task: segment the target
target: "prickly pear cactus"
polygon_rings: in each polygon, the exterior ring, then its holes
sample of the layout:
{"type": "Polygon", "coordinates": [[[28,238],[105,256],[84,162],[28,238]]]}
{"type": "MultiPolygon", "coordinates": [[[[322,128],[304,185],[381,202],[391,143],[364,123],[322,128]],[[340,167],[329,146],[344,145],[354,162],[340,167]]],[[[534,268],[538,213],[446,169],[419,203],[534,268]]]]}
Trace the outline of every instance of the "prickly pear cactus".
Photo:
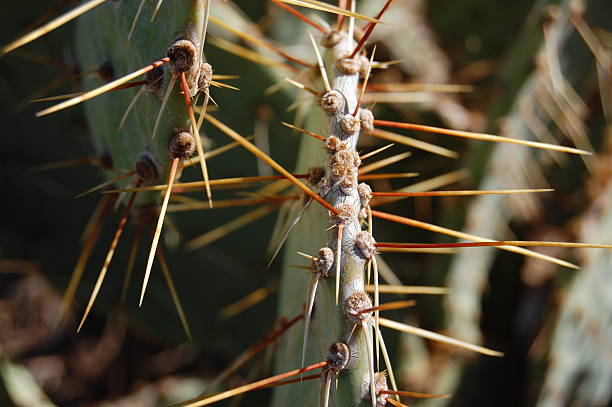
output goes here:
{"type": "MultiPolygon", "coordinates": [[[[351,353],[350,358],[341,369],[330,369],[329,375],[339,376],[333,405],[368,405],[371,401],[366,397],[369,380],[368,359],[372,358],[366,339],[366,330],[371,340],[372,333],[369,321],[361,327],[361,322],[347,318],[346,308],[355,298],[365,294],[365,266],[372,253],[361,249],[355,240],[362,234],[369,234],[360,225],[369,203],[368,187],[358,183],[357,175],[360,162],[356,149],[360,132],[372,128],[371,113],[358,108],[359,78],[360,72],[367,72],[368,59],[348,58],[355,44],[347,39],[348,33],[344,31],[332,31],[320,39],[326,50],[325,64],[330,75],[330,88],[322,90],[320,101],[320,122],[326,123],[327,135],[324,149],[321,142],[316,140],[304,140],[298,169],[304,169],[310,166],[324,165],[324,175],[318,183],[319,193],[334,207],[343,210],[341,215],[330,212],[326,215],[320,207],[312,210],[288,243],[285,260],[286,273],[284,279],[280,306],[285,309],[299,307],[300,302],[312,300],[302,293],[310,293],[315,280],[320,287],[314,300],[314,315],[310,322],[312,335],[306,344],[294,339],[279,350],[281,357],[277,359],[277,369],[282,370],[299,361],[299,355],[304,351],[308,352],[306,362],[315,362],[336,341],[345,341],[351,353]],[[319,253],[314,270],[313,282],[306,284],[303,276],[297,275],[288,267],[300,261],[296,252],[306,248],[312,253],[319,253]],[[331,253],[340,253],[324,271],[321,267],[322,255],[325,250],[331,253]],[[339,300],[336,306],[336,272],[340,272],[339,300]],[[332,227],[325,239],[321,232],[313,234],[308,230],[323,231],[332,227]]],[[[275,406],[298,403],[302,396],[288,390],[279,389],[275,396],[275,406]]],[[[320,383],[305,384],[304,391],[312,398],[320,394],[320,383]]],[[[310,126],[318,121],[313,117],[310,126]]]]}
{"type": "MultiPolygon", "coordinates": [[[[188,79],[197,80],[200,63],[203,59],[201,43],[204,21],[204,0],[168,0],[163,2],[153,22],[150,21],[157,2],[146,2],[129,41],[128,36],[140,3],[136,1],[108,2],[79,18],[76,38],[79,61],[86,70],[105,64],[114,75],[135,71],[163,58],[175,40],[186,38],[196,46],[195,66],[188,72],[188,79]]],[[[145,77],[148,83],[143,84],[144,92],[134,104],[123,126],[119,129],[123,117],[134,96],[134,91],[118,91],[98,97],[84,105],[94,142],[100,151],[108,151],[112,157],[115,175],[132,169],[143,153],[151,153],[150,158],[159,169],[158,176],[147,180],[152,183],[168,173],[171,160],[169,153],[170,140],[176,129],[189,128],[189,120],[184,99],[178,92],[178,81],[174,85],[174,91],[170,94],[154,136],[153,131],[162,101],[171,80],[172,72],[168,64],[164,64],[145,77]]],[[[102,85],[101,79],[93,77],[85,80],[84,87],[90,89],[102,85]]]]}
{"type": "MultiPolygon", "coordinates": [[[[375,242],[373,235],[373,217],[471,240],[532,255],[530,251],[513,247],[529,244],[495,242],[400,216],[372,210],[371,199],[384,193],[375,191],[367,184],[358,145],[361,135],[376,136],[376,127],[395,127],[491,141],[522,143],[518,140],[412,124],[376,120],[372,111],[364,107],[363,98],[372,68],[389,65],[375,63],[374,50],[365,51],[364,44],[391,3],[386,1],[376,19],[356,14],[356,2],[339,1],[341,8],[317,1],[272,1],[320,31],[307,43],[313,63],[292,57],[263,37],[255,25],[242,16],[238,25],[223,19],[237,10],[220,2],[214,2],[222,12],[210,20],[236,37],[232,41],[216,38],[214,42],[244,57],[266,64],[277,78],[292,73],[288,82],[308,93],[308,103],[300,108],[305,118],[301,132],[314,137],[302,139],[296,173],[290,173],[264,151],[211,115],[206,120],[282,175],[265,179],[293,183],[293,189],[261,190],[251,194],[274,203],[251,212],[268,214],[286,201],[294,202],[297,225],[286,244],[278,314],[283,317],[299,314],[303,318],[302,328],[284,336],[275,353],[275,369],[281,374],[234,389],[189,401],[188,406],[203,406],[270,385],[299,374],[323,368],[314,381],[302,382],[299,392],[293,387],[279,387],[274,393],[273,406],[328,405],[344,407],[398,405],[400,392],[390,392],[388,387],[396,388],[392,368],[379,325],[491,356],[502,356],[502,352],[494,351],[405,324],[380,318],[377,312],[413,305],[408,301],[379,305],[377,249],[401,244],[375,242]],[[314,22],[284,3],[338,14],[335,25],[314,22]],[[256,52],[263,48],[291,62],[293,66],[256,52]],[[307,257],[307,277],[291,268],[307,257]],[[356,29],[357,19],[368,21],[362,30],[356,29]],[[249,49],[237,44],[237,39],[254,45],[249,49]]],[[[132,185],[161,184],[146,194],[131,193],[85,315],[90,311],[137,195],[141,204],[160,202],[158,191],[163,191],[162,215],[158,218],[140,299],[141,304],[171,192],[171,184],[177,180],[185,160],[196,153],[204,164],[200,133],[192,108],[198,98],[208,100],[213,71],[203,55],[211,0],[120,1],[93,0],[94,8],[79,19],[76,38],[78,59],[85,70],[96,69],[98,76],[86,76],[84,87],[90,89],[115,83],[111,81],[127,72],[135,72],[137,90],[126,91],[111,88],[112,94],[102,94],[84,105],[96,149],[112,157],[113,167],[107,177],[133,174],[132,185]]],[[[577,149],[533,143],[527,145],[585,154],[577,149]]],[[[174,298],[177,294],[166,267],[162,267],[174,298]]],[[[479,191],[436,191],[459,195],[476,195],[479,191]]],[[[175,302],[189,336],[189,331],[180,302],[175,302]]],[[[400,191],[386,197],[406,198],[411,192],[400,191]]],[[[516,193],[511,191],[484,191],[491,194],[516,193]]],[[[410,145],[400,134],[391,137],[410,145]]],[[[243,221],[242,217],[231,222],[232,228],[243,221]]],[[[202,175],[208,183],[206,168],[202,165],[202,175]]],[[[182,196],[182,200],[192,204],[192,198],[182,196]]],[[[208,190],[209,208],[213,201],[208,190]]]]}

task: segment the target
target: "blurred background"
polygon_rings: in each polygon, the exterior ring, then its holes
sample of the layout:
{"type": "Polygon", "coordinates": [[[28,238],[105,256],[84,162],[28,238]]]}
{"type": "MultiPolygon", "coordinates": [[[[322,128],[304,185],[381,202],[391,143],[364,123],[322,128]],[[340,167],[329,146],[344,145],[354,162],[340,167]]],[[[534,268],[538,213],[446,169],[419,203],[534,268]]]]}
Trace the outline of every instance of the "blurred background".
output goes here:
{"type": "MultiPolygon", "coordinates": [[[[163,406],[199,395],[241,353],[294,312],[277,310],[276,295],[282,261],[278,260],[266,271],[277,213],[270,214],[202,248],[188,251],[182,244],[251,210],[239,208],[169,214],[173,225],[161,240],[195,339],[188,343],[159,268],[155,267],[144,307],[137,307],[138,290],[146,255],[142,249],[125,302],[120,300],[135,229],[127,228],[89,320],[78,335],[75,331],[121,215],[119,210],[110,213],[102,228],[66,322],[58,327],[61,299],[83,247],[82,233],[102,199],[98,192],[75,200],[76,195],[105,180],[98,167],[90,165],[42,170],[35,167],[54,162],[97,156],[80,106],[49,117],[33,118],[38,108],[30,99],[82,90],[79,72],[88,71],[74,57],[74,22],[0,59],[0,118],[5,127],[0,143],[0,177],[3,188],[0,216],[0,406],[163,406]],[[257,303],[233,315],[226,308],[256,291],[257,303]]],[[[426,134],[408,134],[459,153],[457,160],[416,149],[410,159],[395,163],[389,172],[419,172],[419,179],[375,183],[374,190],[389,190],[416,183],[415,189],[451,187],[455,189],[555,188],[554,192],[535,196],[422,198],[388,204],[384,210],[494,239],[573,241],[610,244],[612,240],[612,85],[612,3],[602,0],[576,1],[397,0],[386,16],[389,23],[374,30],[378,61],[401,61],[373,75],[372,84],[412,83],[414,89],[395,93],[391,104],[372,97],[379,117],[573,146],[594,152],[593,156],[580,157],[426,134]],[[421,84],[460,84],[461,92],[432,91],[421,84]]],[[[421,297],[415,310],[392,313],[394,318],[504,351],[506,358],[470,357],[408,336],[390,338],[400,388],[419,392],[452,393],[451,399],[415,401],[419,405],[483,406],[611,406],[612,394],[612,255],[604,250],[546,249],[541,252],[580,265],[580,271],[488,247],[443,254],[385,254],[386,263],[404,285],[448,285],[450,296],[421,297]]],[[[233,83],[241,92],[216,91],[217,115],[244,136],[265,128],[274,158],[288,168],[294,168],[300,139],[279,123],[294,121],[295,113],[286,109],[296,98],[293,88],[269,95],[264,91],[277,82],[280,73],[240,58],[212,45],[206,51],[216,73],[241,75],[233,83]]],[[[241,9],[245,18],[286,50],[309,57],[311,50],[298,43],[305,30],[289,15],[265,0],[238,0],[226,6],[241,9]]],[[[9,42],[50,11],[53,16],[79,3],[69,0],[0,3],[0,42],[9,42]]],[[[215,179],[266,173],[248,153],[236,149],[209,161],[215,179]]],[[[274,346],[224,380],[228,388],[271,372],[274,346]]],[[[452,240],[421,231],[381,223],[378,241],[448,242],[452,240]]],[[[262,390],[225,405],[266,405],[271,393],[262,390]]],[[[359,0],[358,11],[373,16],[383,2],[359,0]]],[[[209,136],[213,147],[225,144],[229,139],[211,130],[209,136]]],[[[212,26],[212,36],[249,46],[212,26]]],[[[364,150],[384,145],[381,140],[363,139],[364,150]]],[[[183,180],[197,179],[197,173],[186,173],[183,180]]]]}

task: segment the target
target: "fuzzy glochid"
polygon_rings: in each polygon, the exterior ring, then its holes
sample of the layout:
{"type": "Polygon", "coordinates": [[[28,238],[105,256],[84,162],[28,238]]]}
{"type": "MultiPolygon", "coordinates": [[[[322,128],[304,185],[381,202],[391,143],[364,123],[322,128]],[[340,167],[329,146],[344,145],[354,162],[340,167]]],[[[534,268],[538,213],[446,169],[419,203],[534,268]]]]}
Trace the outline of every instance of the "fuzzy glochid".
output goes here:
{"type": "Polygon", "coordinates": [[[198,82],[198,90],[201,92],[206,92],[210,86],[212,79],[213,74],[213,70],[212,66],[208,63],[201,63],[200,68],[198,82]]]}
{"type": "Polygon", "coordinates": [[[338,373],[344,369],[349,368],[349,364],[351,357],[351,351],[348,344],[341,341],[333,342],[330,346],[326,357],[327,365],[332,372],[338,373]]]}
{"type": "Polygon", "coordinates": [[[186,39],[179,39],[171,44],[167,51],[166,55],[170,60],[169,64],[172,71],[175,75],[191,71],[198,61],[198,50],[193,41],[186,39]]]}
{"type": "Polygon", "coordinates": [[[163,83],[164,71],[164,67],[157,67],[146,73],[145,78],[147,91],[148,91],[161,97],[161,92],[163,83]]]}
{"type": "Polygon", "coordinates": [[[334,115],[342,111],[345,106],[345,101],[343,95],[339,91],[335,90],[331,90],[325,93],[324,93],[320,100],[320,105],[324,112],[330,115],[334,115]]]}
{"type": "Polygon", "coordinates": [[[141,155],[134,164],[134,168],[136,172],[136,176],[145,184],[150,184],[157,180],[160,174],[159,164],[157,163],[153,154],[147,151],[141,154],[141,155]]]}
{"type": "MultiPolygon", "coordinates": [[[[387,403],[387,395],[382,391],[387,391],[388,389],[387,379],[385,373],[381,372],[377,372],[374,376],[374,390],[376,397],[376,407],[381,407],[391,403],[387,403]]],[[[362,386],[362,399],[369,399],[371,398],[370,394],[371,390],[370,381],[369,377],[365,377],[362,386]]]]}
{"type": "Polygon", "coordinates": [[[185,159],[191,157],[195,151],[196,147],[195,140],[193,136],[188,131],[184,130],[176,130],[172,136],[170,143],[169,150],[169,154],[171,158],[176,159],[174,158],[185,159]]]}
{"type": "Polygon", "coordinates": [[[366,259],[370,259],[374,255],[376,251],[376,242],[372,235],[367,231],[360,231],[355,238],[355,245],[359,250],[360,254],[366,259]]]}
{"type": "Polygon", "coordinates": [[[371,316],[369,312],[363,312],[368,309],[372,308],[372,301],[367,293],[360,291],[355,291],[345,299],[343,306],[343,311],[348,321],[356,325],[360,325],[369,320],[371,316]]]}
{"type": "Polygon", "coordinates": [[[334,254],[332,250],[328,247],[324,247],[319,250],[317,258],[318,259],[314,262],[315,270],[323,276],[327,276],[330,271],[334,261],[334,254]]]}

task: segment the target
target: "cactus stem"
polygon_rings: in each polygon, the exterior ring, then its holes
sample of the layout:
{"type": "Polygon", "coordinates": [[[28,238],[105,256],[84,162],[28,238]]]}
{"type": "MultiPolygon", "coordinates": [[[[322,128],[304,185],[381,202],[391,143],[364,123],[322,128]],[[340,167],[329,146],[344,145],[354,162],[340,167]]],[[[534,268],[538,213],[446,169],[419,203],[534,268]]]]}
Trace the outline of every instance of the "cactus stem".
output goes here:
{"type": "MultiPolygon", "coordinates": [[[[118,243],[123,231],[136,197],[137,192],[133,192],[130,197],[116,231],[108,251],[93,291],[91,295],[83,316],[77,328],[77,333],[80,331],[94,303],[102,284],[118,243]]],[[[139,179],[137,183],[141,182],[139,179]]]]}

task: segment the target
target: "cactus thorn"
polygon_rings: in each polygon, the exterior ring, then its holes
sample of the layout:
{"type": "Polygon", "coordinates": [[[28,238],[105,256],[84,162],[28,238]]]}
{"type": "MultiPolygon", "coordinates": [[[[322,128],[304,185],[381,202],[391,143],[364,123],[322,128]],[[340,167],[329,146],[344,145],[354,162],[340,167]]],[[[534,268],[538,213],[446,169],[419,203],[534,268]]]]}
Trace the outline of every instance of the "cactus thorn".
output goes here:
{"type": "Polygon", "coordinates": [[[180,82],[192,127],[193,136],[198,154],[201,157],[200,162],[201,169],[205,184],[205,189],[210,208],[213,208],[212,194],[211,189],[204,151],[199,131],[199,127],[196,121],[191,102],[190,94],[184,72],[181,72],[180,77],[180,82]]]}
{"type": "Polygon", "coordinates": [[[153,235],[151,247],[148,257],[146,268],[139,301],[139,306],[142,306],[143,301],[150,275],[151,270],[160,236],[164,218],[167,208],[173,185],[177,172],[180,160],[179,156],[172,159],[168,181],[168,187],[165,192],[163,201],[154,234],[153,235]]]}
{"type": "Polygon", "coordinates": [[[108,186],[127,178],[135,174],[135,170],[131,170],[122,174],[109,180],[97,185],[87,190],[82,193],[75,196],[75,199],[80,198],[87,195],[99,190],[103,189],[108,186]]]}
{"type": "Polygon", "coordinates": [[[170,61],[168,57],[165,57],[148,65],[138,70],[99,87],[75,97],[36,113],[36,117],[39,117],[47,115],[75,105],[94,98],[107,92],[112,90],[121,85],[160,66],[170,61]]]}
{"type": "Polygon", "coordinates": [[[574,148],[550,144],[546,143],[515,139],[487,134],[447,129],[430,126],[382,120],[374,120],[374,126],[391,127],[428,132],[465,138],[479,140],[495,142],[502,142],[549,150],[582,155],[592,155],[591,152],[574,148]]]}
{"type": "Polygon", "coordinates": [[[78,17],[88,11],[105,2],[107,0],[90,0],[73,9],[38,28],[18,38],[0,49],[0,57],[18,48],[43,36],[61,26],[78,17]]]}
{"type": "MultiPolygon", "coordinates": [[[[90,312],[107,272],[109,266],[114,254],[115,250],[123,231],[136,197],[137,192],[133,192],[127,204],[112,241],[95,285],[84,313],[77,329],[77,334],[81,330],[86,319],[90,312]]],[[[141,182],[139,179],[137,183],[141,182]]]]}

